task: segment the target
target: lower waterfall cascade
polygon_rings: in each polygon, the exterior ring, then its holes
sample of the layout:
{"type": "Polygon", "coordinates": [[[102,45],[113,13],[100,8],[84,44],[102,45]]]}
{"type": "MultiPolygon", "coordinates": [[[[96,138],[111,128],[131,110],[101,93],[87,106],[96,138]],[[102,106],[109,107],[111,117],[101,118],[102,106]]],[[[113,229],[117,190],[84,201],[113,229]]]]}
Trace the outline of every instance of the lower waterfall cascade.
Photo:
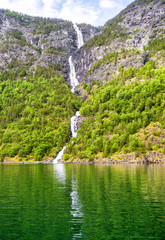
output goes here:
{"type": "Polygon", "coordinates": [[[56,157],[53,161],[54,164],[59,162],[62,158],[65,150],[66,148],[66,146],[64,146],[61,151],[60,151],[56,157]]]}
{"type": "MultiPolygon", "coordinates": [[[[69,73],[70,79],[70,83],[72,87],[71,91],[74,93],[75,93],[75,89],[79,84],[79,83],[76,77],[76,73],[72,58],[72,56],[70,56],[68,62],[69,60],[70,71],[70,75],[69,73]]],[[[70,127],[71,133],[71,137],[77,137],[78,121],[79,117],[81,116],[79,111],[77,111],[75,115],[71,117],[71,122],[70,127]]],[[[84,44],[83,39],[82,33],[81,32],[77,25],[74,22],[73,26],[77,34],[78,48],[78,49],[84,44]]],[[[59,153],[58,153],[56,157],[53,161],[54,164],[56,164],[60,161],[61,161],[64,154],[64,152],[66,148],[66,146],[65,145],[59,153]]]]}

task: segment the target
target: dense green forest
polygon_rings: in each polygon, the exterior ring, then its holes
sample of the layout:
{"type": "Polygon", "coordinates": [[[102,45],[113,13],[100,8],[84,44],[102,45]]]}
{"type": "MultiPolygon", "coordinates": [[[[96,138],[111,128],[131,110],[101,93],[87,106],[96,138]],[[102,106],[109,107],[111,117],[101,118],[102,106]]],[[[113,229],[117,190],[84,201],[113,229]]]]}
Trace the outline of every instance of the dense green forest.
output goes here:
{"type": "Polygon", "coordinates": [[[158,150],[165,153],[164,141],[162,135],[162,142],[156,145],[146,141],[145,142],[136,134],[140,129],[144,129],[152,122],[160,122],[160,130],[157,132],[152,133],[160,137],[165,127],[165,113],[164,109],[165,105],[165,68],[163,67],[155,70],[155,64],[153,61],[149,61],[146,65],[138,70],[130,67],[126,70],[121,67],[118,77],[104,85],[100,88],[94,91],[91,90],[91,94],[85,103],[81,107],[80,112],[84,118],[83,124],[79,127],[77,138],[69,144],[64,157],[67,160],[77,155],[78,159],[88,159],[92,161],[100,156],[103,158],[109,157],[118,152],[122,152],[126,153],[133,152],[137,152],[137,154],[143,154],[149,150],[158,150]],[[131,79],[134,79],[133,83],[131,83],[131,79]]]}
{"type": "MultiPolygon", "coordinates": [[[[23,159],[30,160],[28,159],[41,160],[46,155],[51,157],[55,157],[65,143],[69,141],[70,135],[70,118],[80,106],[80,100],[72,94],[64,79],[60,75],[56,73],[53,78],[48,76],[46,80],[43,76],[37,77],[42,74],[38,72],[33,76],[26,79],[8,80],[0,82],[0,156],[0,160],[3,161],[5,157],[13,157],[18,156],[18,159],[23,159]]],[[[45,71],[45,76],[49,73],[45,71]]]]}

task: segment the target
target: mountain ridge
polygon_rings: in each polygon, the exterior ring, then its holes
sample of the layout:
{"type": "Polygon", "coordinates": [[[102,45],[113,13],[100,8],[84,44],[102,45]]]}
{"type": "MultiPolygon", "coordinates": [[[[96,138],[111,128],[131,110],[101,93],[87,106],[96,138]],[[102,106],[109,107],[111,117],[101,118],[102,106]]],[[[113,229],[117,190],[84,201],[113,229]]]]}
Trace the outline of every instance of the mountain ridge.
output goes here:
{"type": "MultiPolygon", "coordinates": [[[[123,10],[117,17],[109,21],[109,25],[104,27],[103,32],[93,38],[87,42],[83,48],[82,52],[75,56],[75,62],[80,63],[77,67],[77,76],[80,82],[82,81],[89,83],[93,77],[96,77],[97,73],[93,73],[95,74],[89,78],[84,77],[93,66],[98,61],[108,54],[116,52],[122,52],[123,49],[130,50],[139,51],[141,55],[134,57],[130,60],[128,59],[123,61],[131,64],[136,66],[137,58],[141,61],[141,66],[143,66],[143,62],[146,62],[148,53],[145,51],[143,51],[143,47],[147,46],[148,42],[152,42],[156,38],[158,38],[164,35],[165,27],[164,20],[165,12],[165,4],[162,5],[163,1],[152,1],[152,3],[144,4],[142,6],[136,5],[138,6],[130,11],[132,12],[123,10]],[[83,67],[83,59],[90,59],[87,67],[83,67]],[[155,2],[157,3],[153,6],[151,5],[155,2]],[[120,18],[124,16],[124,21],[120,18]],[[83,75],[81,70],[81,69],[83,69],[83,75]],[[81,59],[78,59],[80,55],[81,59]],[[125,15],[122,14],[125,13],[125,15]],[[133,23],[136,22],[136,24],[133,23]]],[[[112,71],[117,71],[122,62],[118,62],[117,66],[112,66],[112,71]]],[[[128,10],[132,5],[134,6],[138,2],[145,2],[143,1],[136,1],[128,6],[128,10]]],[[[102,78],[105,79],[108,77],[104,75],[102,78]]],[[[164,61],[162,58],[162,65],[164,61]]],[[[115,76],[112,74],[112,78],[115,76]]],[[[126,63],[126,67],[128,67],[126,63]]],[[[85,66],[85,60],[84,63],[85,66]]]]}
{"type": "MultiPolygon", "coordinates": [[[[76,33],[73,27],[73,23],[68,21],[57,19],[56,20],[47,18],[33,17],[18,14],[18,13],[7,11],[2,10],[0,13],[0,37],[1,41],[0,48],[0,56],[1,64],[0,62],[1,72],[3,69],[11,71],[12,65],[9,69],[7,64],[13,61],[19,61],[19,65],[23,65],[23,68],[26,68],[27,73],[33,74],[37,67],[38,66],[45,67],[54,66],[57,71],[59,67],[62,74],[63,73],[69,84],[69,76],[68,72],[69,66],[68,61],[69,55],[70,55],[77,50],[77,38],[76,33]],[[29,62],[30,62],[30,66],[27,66],[29,62]],[[7,48],[9,44],[10,48],[7,48]]],[[[81,24],[81,29],[83,33],[84,43],[90,38],[98,31],[97,28],[91,26],[86,24],[81,24]]],[[[18,70],[16,66],[13,66],[14,70],[18,70]]]]}

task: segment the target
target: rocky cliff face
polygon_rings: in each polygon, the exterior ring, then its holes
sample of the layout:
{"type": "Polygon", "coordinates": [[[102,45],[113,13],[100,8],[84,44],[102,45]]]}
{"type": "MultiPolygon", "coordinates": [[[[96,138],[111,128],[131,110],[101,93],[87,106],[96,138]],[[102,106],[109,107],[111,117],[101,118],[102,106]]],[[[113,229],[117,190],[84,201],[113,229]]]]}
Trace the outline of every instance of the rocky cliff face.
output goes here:
{"type": "MultiPolygon", "coordinates": [[[[80,24],[78,25],[82,33],[85,44],[81,49],[77,50],[77,34],[71,22],[57,19],[48,19],[36,17],[31,17],[3,10],[0,11],[0,68],[1,72],[6,71],[26,71],[29,73],[34,73],[38,66],[46,67],[50,67],[62,73],[68,83],[70,82],[69,75],[69,66],[68,59],[70,55],[73,55],[73,60],[76,70],[77,78],[80,83],[84,82],[88,83],[98,80],[103,83],[109,81],[118,74],[119,67],[127,68],[130,66],[138,68],[144,65],[152,57],[160,66],[165,64],[163,53],[160,59],[160,54],[151,57],[149,52],[145,47],[155,39],[164,37],[165,29],[165,5],[163,0],[146,1],[138,0],[130,5],[115,18],[107,22],[103,28],[99,29],[87,24],[80,24]]],[[[81,87],[77,87],[79,93],[81,87]]]]}
{"type": "MultiPolygon", "coordinates": [[[[127,68],[130,66],[138,68],[144,65],[149,59],[150,52],[146,50],[146,46],[155,39],[164,38],[165,34],[165,5],[164,1],[158,1],[136,1],[130,5],[115,18],[107,22],[99,35],[88,41],[82,49],[75,53],[73,58],[76,66],[77,76],[79,82],[86,81],[84,82],[89,83],[93,80],[98,80],[104,83],[112,79],[118,72],[119,67],[127,68]],[[115,57],[111,57],[115,51],[117,53],[115,57]]],[[[160,54],[156,55],[150,58],[156,60],[159,65],[164,65],[165,59],[163,54],[160,59],[160,54]]]]}
{"type": "MultiPolygon", "coordinates": [[[[31,17],[19,14],[12,12],[1,10],[0,13],[0,68],[1,72],[6,71],[19,71],[22,69],[26,69],[26,71],[32,73],[36,70],[37,66],[47,67],[49,66],[53,67],[57,70],[63,72],[65,78],[69,81],[69,70],[68,57],[74,53],[77,49],[77,35],[75,31],[72,22],[55,19],[48,19],[36,17],[31,17]]],[[[79,26],[82,31],[83,37],[85,42],[94,36],[98,31],[98,29],[86,24],[82,24],[79,26]]]]}

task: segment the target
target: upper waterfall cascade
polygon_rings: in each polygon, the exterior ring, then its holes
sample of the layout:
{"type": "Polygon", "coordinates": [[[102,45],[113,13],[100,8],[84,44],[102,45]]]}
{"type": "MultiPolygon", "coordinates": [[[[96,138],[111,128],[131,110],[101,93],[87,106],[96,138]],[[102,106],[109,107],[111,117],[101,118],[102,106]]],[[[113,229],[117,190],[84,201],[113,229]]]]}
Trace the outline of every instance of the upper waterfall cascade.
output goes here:
{"type": "MultiPolygon", "coordinates": [[[[74,93],[75,89],[75,87],[79,85],[79,83],[76,77],[76,73],[74,64],[73,63],[72,56],[69,57],[70,74],[70,78],[72,89],[71,91],[74,93]]],[[[73,25],[73,26],[77,34],[78,49],[82,47],[84,43],[83,38],[82,32],[80,30],[76,24],[75,22],[73,25]]]]}
{"type": "Polygon", "coordinates": [[[82,32],[81,32],[76,23],[74,23],[73,26],[77,34],[78,48],[81,48],[83,45],[84,44],[82,32]]]}

